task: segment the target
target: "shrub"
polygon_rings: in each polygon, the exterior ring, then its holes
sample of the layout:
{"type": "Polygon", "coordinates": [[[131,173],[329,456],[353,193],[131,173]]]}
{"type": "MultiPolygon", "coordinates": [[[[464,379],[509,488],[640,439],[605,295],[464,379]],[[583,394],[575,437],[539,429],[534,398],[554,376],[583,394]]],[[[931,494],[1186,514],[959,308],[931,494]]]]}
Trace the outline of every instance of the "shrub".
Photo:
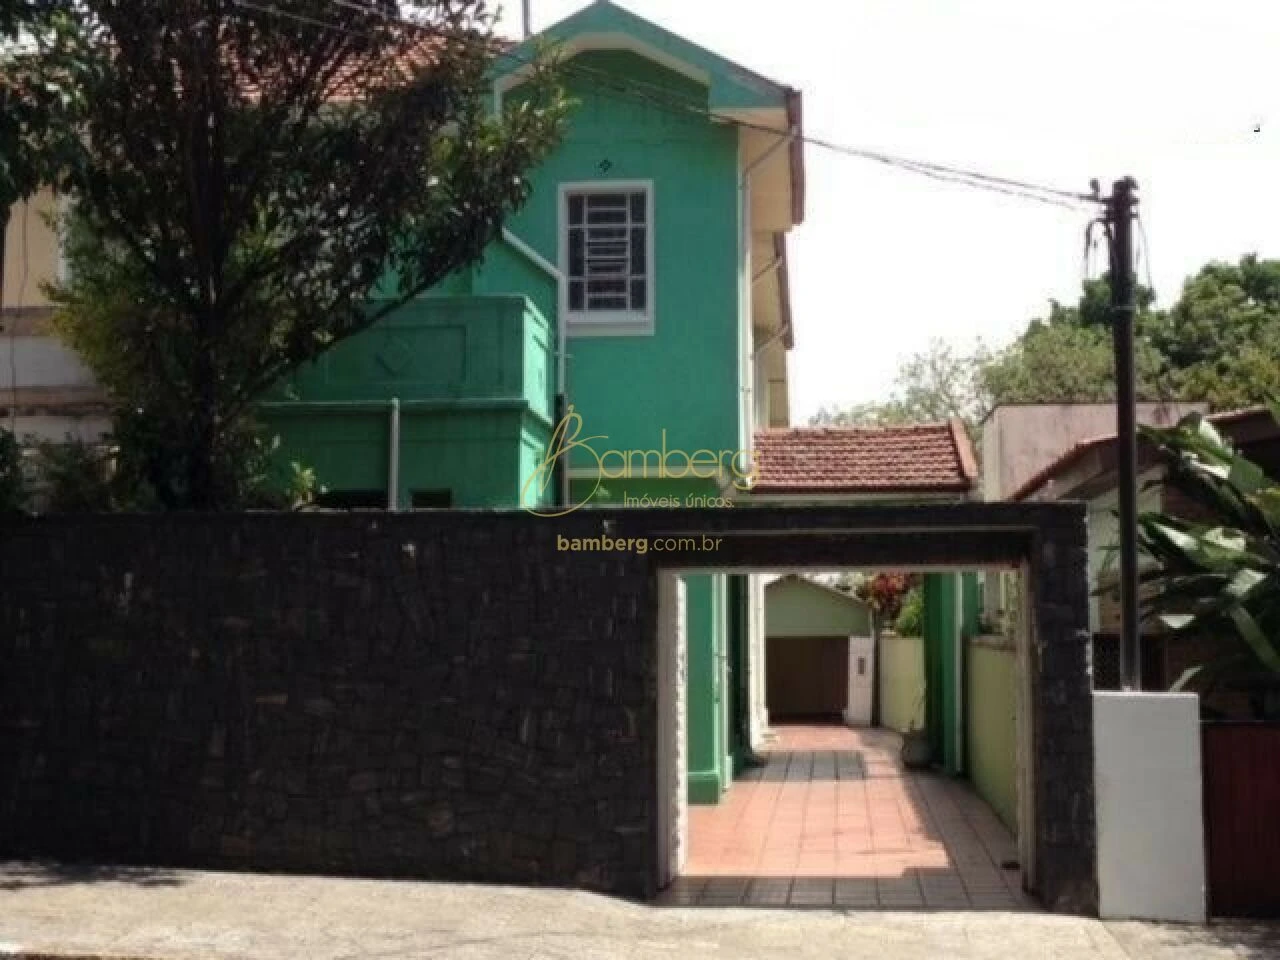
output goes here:
{"type": "Polygon", "coordinates": [[[917,586],[909,590],[902,601],[901,608],[895,623],[895,630],[899,635],[915,637],[923,635],[923,590],[917,586]]]}
{"type": "Polygon", "coordinates": [[[26,504],[26,494],[22,466],[22,451],[16,437],[8,430],[0,428],[0,513],[9,513],[23,510],[26,504]]]}

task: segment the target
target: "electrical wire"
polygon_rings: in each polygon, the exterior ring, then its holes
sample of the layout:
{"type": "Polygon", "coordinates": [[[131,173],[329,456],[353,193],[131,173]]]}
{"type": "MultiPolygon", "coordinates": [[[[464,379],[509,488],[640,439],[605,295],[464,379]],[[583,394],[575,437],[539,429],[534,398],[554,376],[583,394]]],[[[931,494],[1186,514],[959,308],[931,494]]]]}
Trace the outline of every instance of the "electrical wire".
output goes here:
{"type": "MultiPolygon", "coordinates": [[[[558,68],[569,74],[593,80],[600,85],[629,97],[631,102],[645,102],[665,110],[694,115],[782,138],[794,138],[806,144],[840,154],[875,162],[933,179],[1073,210],[1089,209],[1100,200],[1097,196],[951,166],[907,158],[777,128],[719,114],[698,103],[673,99],[671,91],[664,90],[658,95],[648,94],[638,87],[643,81],[629,81],[621,87],[616,76],[578,64],[561,64],[558,68]]],[[[246,0],[232,0],[239,7],[358,36],[373,36],[342,24],[323,21],[246,0]]],[[[348,0],[329,0],[335,6],[383,19],[401,26],[435,36],[449,36],[445,32],[348,0]]],[[[527,66],[537,66],[536,60],[523,58],[511,51],[501,51],[495,56],[527,66]]],[[[651,89],[662,89],[652,84],[645,84],[651,89]]]]}
{"type": "MultiPolygon", "coordinates": [[[[30,198],[23,201],[21,225],[21,259],[22,265],[16,301],[17,308],[20,312],[25,304],[25,294],[29,276],[30,260],[29,237],[29,222],[30,198]]],[[[15,322],[8,325],[9,353],[9,366],[11,397],[10,412],[10,432],[16,436],[17,430],[17,414],[19,401],[18,368],[16,357],[16,349],[17,343],[15,314],[15,322]]]]}
{"type": "Polygon", "coordinates": [[[1141,241],[1140,258],[1145,272],[1148,289],[1155,293],[1151,262],[1150,247],[1145,224],[1140,215],[1135,217],[1141,241]]]}

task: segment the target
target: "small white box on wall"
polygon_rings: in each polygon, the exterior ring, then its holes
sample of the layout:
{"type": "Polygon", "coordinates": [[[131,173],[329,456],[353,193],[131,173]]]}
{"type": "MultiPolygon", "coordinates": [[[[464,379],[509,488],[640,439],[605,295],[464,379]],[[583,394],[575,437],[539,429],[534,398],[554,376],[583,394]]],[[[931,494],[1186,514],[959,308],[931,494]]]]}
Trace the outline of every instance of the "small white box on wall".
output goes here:
{"type": "Polygon", "coordinates": [[[870,727],[872,716],[875,645],[873,637],[850,637],[848,645],[848,696],[844,722],[851,727],[870,727]]]}

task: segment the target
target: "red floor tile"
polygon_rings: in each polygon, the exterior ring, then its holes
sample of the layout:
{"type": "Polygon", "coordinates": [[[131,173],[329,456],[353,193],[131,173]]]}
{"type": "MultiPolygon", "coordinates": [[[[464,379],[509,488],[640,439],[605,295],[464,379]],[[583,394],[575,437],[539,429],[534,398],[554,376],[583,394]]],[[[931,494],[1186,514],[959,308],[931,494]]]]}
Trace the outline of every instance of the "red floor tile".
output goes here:
{"type": "Polygon", "coordinates": [[[837,906],[858,908],[1025,909],[1030,903],[1021,891],[1018,871],[1002,870],[999,864],[1017,858],[1013,838],[985,804],[963,782],[940,775],[903,771],[898,760],[899,737],[884,730],[857,730],[833,726],[779,726],[777,742],[767,751],[765,766],[746,772],[716,805],[689,808],[690,850],[685,872],[669,892],[667,902],[680,905],[837,906]]]}

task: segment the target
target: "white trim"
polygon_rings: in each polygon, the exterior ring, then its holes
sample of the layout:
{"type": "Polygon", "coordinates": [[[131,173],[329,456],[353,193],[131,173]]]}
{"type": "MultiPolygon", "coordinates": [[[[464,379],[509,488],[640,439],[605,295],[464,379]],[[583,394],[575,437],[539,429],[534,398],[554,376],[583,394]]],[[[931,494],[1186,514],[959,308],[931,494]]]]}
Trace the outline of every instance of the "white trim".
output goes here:
{"type": "MultiPolygon", "coordinates": [[[[570,59],[580,53],[599,50],[619,50],[634,53],[705,86],[709,86],[711,79],[709,74],[676,57],[625,33],[617,32],[580,34],[555,45],[554,51],[558,59],[562,61],[570,59]]],[[[526,64],[496,79],[494,86],[494,102],[497,113],[501,114],[505,93],[525,81],[533,72],[533,65],[526,64]]]]}
{"type": "Polygon", "coordinates": [[[602,180],[561,182],[557,193],[558,311],[569,337],[619,336],[653,336],[656,328],[656,248],[655,197],[654,180],[602,180]],[[568,288],[569,283],[568,250],[567,199],[571,193],[602,193],[644,191],[646,198],[646,311],[642,313],[634,311],[575,313],[569,309],[568,288]]]}
{"type": "Polygon", "coordinates": [[[501,234],[502,240],[544,272],[558,281],[564,279],[560,269],[545,258],[508,228],[504,227],[501,234]]]}

